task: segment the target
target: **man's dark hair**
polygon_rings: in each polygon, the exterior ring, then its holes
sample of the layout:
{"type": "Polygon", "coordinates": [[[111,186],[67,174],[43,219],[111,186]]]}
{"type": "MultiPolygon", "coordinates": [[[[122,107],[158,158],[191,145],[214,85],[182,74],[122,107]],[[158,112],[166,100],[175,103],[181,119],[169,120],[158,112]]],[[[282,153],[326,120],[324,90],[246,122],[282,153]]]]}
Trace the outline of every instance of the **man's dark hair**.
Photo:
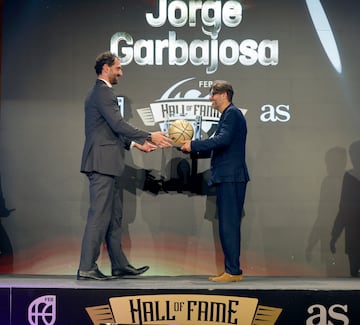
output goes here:
{"type": "Polygon", "coordinates": [[[109,51],[105,52],[104,52],[98,55],[96,59],[96,63],[94,67],[97,75],[100,75],[104,64],[108,64],[108,66],[112,66],[115,62],[115,61],[118,57],[114,54],[109,51]]]}
{"type": "Polygon", "coordinates": [[[234,93],[232,85],[227,81],[223,80],[216,80],[212,83],[211,90],[215,93],[222,93],[226,92],[229,101],[232,102],[233,95],[234,93]]]}

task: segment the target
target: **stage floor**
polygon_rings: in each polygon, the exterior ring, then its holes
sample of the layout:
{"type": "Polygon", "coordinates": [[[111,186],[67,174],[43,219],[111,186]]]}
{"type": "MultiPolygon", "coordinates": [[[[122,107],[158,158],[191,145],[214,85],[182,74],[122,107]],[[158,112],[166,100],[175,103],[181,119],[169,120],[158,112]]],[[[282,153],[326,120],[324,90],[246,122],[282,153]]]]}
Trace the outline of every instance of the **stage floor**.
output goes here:
{"type": "Polygon", "coordinates": [[[117,280],[97,281],[88,280],[86,281],[78,281],[75,276],[33,275],[0,275],[0,288],[62,288],[81,289],[85,288],[98,289],[135,289],[139,290],[144,289],[202,289],[213,290],[222,289],[261,290],[340,290],[349,291],[360,290],[360,278],[344,278],[290,277],[276,277],[244,276],[243,281],[232,283],[217,283],[208,280],[208,276],[197,275],[191,276],[148,276],[126,277],[117,280]]]}

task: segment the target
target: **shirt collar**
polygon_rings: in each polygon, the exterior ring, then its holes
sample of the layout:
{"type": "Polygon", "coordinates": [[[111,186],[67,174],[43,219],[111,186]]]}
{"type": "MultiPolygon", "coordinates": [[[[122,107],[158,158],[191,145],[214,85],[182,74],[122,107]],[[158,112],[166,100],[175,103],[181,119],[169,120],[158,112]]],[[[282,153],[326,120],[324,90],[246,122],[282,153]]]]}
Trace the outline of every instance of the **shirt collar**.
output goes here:
{"type": "Polygon", "coordinates": [[[110,88],[112,88],[112,85],[106,80],[101,78],[97,78],[100,80],[104,82],[105,82],[106,85],[110,88]]]}

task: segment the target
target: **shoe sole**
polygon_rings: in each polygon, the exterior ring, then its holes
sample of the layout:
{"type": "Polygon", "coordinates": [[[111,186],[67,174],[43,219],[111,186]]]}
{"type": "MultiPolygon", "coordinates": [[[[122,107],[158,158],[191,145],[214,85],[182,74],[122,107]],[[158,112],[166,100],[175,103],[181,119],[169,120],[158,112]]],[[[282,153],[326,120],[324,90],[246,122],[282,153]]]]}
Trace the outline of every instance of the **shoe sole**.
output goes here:
{"type": "Polygon", "coordinates": [[[232,278],[222,279],[218,277],[212,277],[211,279],[209,278],[210,281],[217,282],[229,283],[232,282],[239,282],[243,280],[243,276],[242,276],[238,278],[232,278]]]}
{"type": "Polygon", "coordinates": [[[218,280],[214,279],[210,281],[221,283],[219,282],[224,283],[229,283],[236,282],[240,282],[244,279],[230,280],[218,280]]]}
{"type": "Polygon", "coordinates": [[[83,281],[87,281],[91,280],[98,281],[105,281],[110,279],[108,278],[97,278],[85,277],[81,276],[76,278],[78,279],[76,280],[83,281]]]}

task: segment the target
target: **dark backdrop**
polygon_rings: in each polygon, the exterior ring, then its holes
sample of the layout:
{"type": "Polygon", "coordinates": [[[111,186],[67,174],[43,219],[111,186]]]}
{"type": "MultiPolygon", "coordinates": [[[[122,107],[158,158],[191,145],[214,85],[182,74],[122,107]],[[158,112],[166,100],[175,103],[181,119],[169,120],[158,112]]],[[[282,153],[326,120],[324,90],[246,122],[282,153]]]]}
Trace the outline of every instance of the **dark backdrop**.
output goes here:
{"type": "MultiPolygon", "coordinates": [[[[319,31],[329,39],[334,35],[335,47],[329,43],[322,44],[310,15],[306,0],[288,1],[282,0],[260,1],[241,1],[242,21],[235,27],[227,27],[221,19],[221,28],[215,39],[227,49],[221,54],[229,60],[228,66],[222,57],[215,72],[207,73],[208,64],[197,65],[189,60],[183,65],[169,64],[169,50],[163,50],[163,64],[143,65],[134,59],[124,66],[124,75],[115,90],[125,99],[125,118],[132,124],[150,131],[160,130],[165,120],[158,119],[152,124],[142,120],[140,108],[155,111],[162,105],[185,105],[189,117],[196,104],[206,102],[209,82],[215,79],[228,79],[235,88],[234,103],[243,109],[248,123],[247,158],[251,176],[247,194],[242,231],[242,263],[246,273],[251,275],[349,275],[349,270],[344,241],[344,227],[359,229],[357,195],[350,197],[344,193],[356,193],[359,179],[359,90],[359,4],[356,0],[321,1],[320,7],[325,13],[331,28],[321,24],[319,31]],[[330,235],[337,215],[345,220],[343,229],[338,229],[337,253],[333,255],[329,249],[330,235]],[[277,41],[277,51],[268,47],[262,55],[260,49],[266,40],[277,41]],[[343,179],[348,173],[356,180],[344,190],[343,179]],[[341,63],[341,69],[329,59],[337,52],[341,63]],[[348,207],[345,213],[338,214],[340,201],[348,207]],[[238,44],[252,46],[252,50],[248,52],[238,44]],[[245,55],[246,65],[238,60],[239,55],[245,55]],[[271,58],[273,65],[267,65],[262,61],[271,58]],[[330,58],[324,49],[330,47],[330,58]]],[[[201,13],[197,14],[196,26],[175,27],[168,19],[162,27],[152,27],[146,20],[146,13],[157,15],[158,1],[128,1],[122,0],[88,1],[46,0],[38,1],[4,1],[2,25],[1,104],[1,137],[0,158],[3,204],[7,210],[17,209],[0,220],[2,252],[0,259],[3,272],[42,274],[74,274],[77,268],[81,239],[88,207],[87,180],[78,172],[84,136],[83,100],[96,78],[93,68],[96,54],[110,49],[112,36],[117,33],[128,33],[142,50],[140,56],[149,59],[152,52],[149,47],[154,40],[169,40],[169,32],[176,32],[176,38],[189,46],[197,39],[204,47],[211,39],[202,29],[201,13]]],[[[207,186],[209,160],[198,161],[196,177],[190,178],[194,166],[190,158],[173,148],[145,154],[133,151],[127,153],[127,168],[122,181],[125,218],[124,229],[124,244],[131,260],[136,265],[147,263],[152,266],[150,274],[191,274],[212,273],[223,264],[217,236],[216,214],[213,193],[207,186]]],[[[202,136],[207,137],[217,122],[204,116],[202,136]]],[[[99,266],[106,271],[108,260],[104,252],[99,266]]],[[[198,49],[195,56],[204,58],[210,52],[206,47],[202,52],[198,49]]],[[[178,49],[175,56],[190,55],[178,49]]],[[[154,59],[159,55],[159,44],[154,50],[154,59]]],[[[350,252],[359,245],[355,240],[350,252]]],[[[123,43],[116,49],[122,54],[123,43]]],[[[185,3],[178,1],[177,5],[183,8],[185,3]]]]}

